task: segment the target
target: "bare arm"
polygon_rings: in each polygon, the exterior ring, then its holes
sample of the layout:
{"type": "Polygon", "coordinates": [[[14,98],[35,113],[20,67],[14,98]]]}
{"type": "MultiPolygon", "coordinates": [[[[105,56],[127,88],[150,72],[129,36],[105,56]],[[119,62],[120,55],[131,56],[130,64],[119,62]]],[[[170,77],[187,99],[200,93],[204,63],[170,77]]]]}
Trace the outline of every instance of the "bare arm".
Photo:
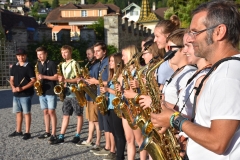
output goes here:
{"type": "Polygon", "coordinates": [[[53,81],[58,81],[58,75],[56,74],[52,76],[50,76],[39,74],[38,77],[38,79],[45,79],[53,81]]]}

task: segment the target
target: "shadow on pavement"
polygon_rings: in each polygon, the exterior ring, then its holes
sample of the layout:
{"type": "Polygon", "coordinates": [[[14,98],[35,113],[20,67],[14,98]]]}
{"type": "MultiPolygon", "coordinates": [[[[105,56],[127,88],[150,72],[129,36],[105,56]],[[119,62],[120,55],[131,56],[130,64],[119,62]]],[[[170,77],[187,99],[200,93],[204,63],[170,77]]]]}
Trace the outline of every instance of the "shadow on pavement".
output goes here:
{"type": "MultiPolygon", "coordinates": [[[[12,106],[13,94],[11,90],[9,89],[5,89],[7,90],[0,90],[0,109],[7,108],[11,108],[12,106]]],[[[34,94],[32,98],[32,105],[37,104],[39,104],[39,98],[38,96],[34,94]]],[[[59,99],[58,100],[59,102],[59,99]]]]}

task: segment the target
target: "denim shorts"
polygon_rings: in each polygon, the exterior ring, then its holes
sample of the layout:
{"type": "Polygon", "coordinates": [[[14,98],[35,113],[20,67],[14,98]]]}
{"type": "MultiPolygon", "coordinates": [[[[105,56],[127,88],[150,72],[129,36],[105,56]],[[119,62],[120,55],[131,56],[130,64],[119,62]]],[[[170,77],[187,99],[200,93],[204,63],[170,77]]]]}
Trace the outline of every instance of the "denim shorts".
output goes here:
{"type": "Polygon", "coordinates": [[[24,112],[22,113],[26,114],[31,112],[31,102],[32,96],[24,97],[17,97],[13,96],[13,113],[24,112]]]}
{"type": "Polygon", "coordinates": [[[76,98],[74,97],[72,98],[66,97],[63,102],[63,108],[62,106],[63,115],[69,115],[69,116],[73,114],[73,112],[74,112],[76,116],[82,116],[83,114],[83,109],[85,108],[81,107],[80,106],[76,98]]]}
{"type": "Polygon", "coordinates": [[[57,96],[55,95],[41,95],[43,96],[39,96],[40,105],[42,110],[47,109],[51,110],[55,110],[57,105],[57,96]]]}

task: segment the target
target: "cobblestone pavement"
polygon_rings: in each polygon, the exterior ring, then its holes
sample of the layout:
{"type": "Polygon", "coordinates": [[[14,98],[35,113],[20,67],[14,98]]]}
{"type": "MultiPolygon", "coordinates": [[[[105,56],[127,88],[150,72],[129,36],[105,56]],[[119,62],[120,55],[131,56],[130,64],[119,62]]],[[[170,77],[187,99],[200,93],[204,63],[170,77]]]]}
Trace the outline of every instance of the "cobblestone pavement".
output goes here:
{"type": "MultiPolygon", "coordinates": [[[[40,107],[38,97],[34,96],[32,100],[32,113],[31,134],[32,138],[28,140],[22,140],[22,137],[17,137],[9,138],[8,134],[12,133],[15,129],[16,124],[15,119],[15,114],[12,113],[12,94],[11,90],[7,89],[1,89],[0,92],[0,148],[0,160],[16,160],[36,159],[34,160],[43,159],[54,160],[67,159],[76,160],[74,159],[87,160],[93,160],[91,159],[100,160],[104,157],[100,156],[96,156],[90,152],[89,153],[90,148],[84,147],[78,147],[74,144],[70,142],[75,134],[76,128],[76,120],[75,116],[72,116],[65,136],[65,143],[57,145],[49,145],[48,141],[47,139],[41,140],[36,137],[41,134],[45,132],[44,128],[43,117],[43,113],[40,107]]],[[[58,120],[57,125],[57,133],[59,135],[62,118],[62,112],[61,110],[62,102],[58,100],[56,112],[58,120]]],[[[84,123],[81,135],[82,140],[86,139],[88,134],[88,123],[84,116],[84,123]]],[[[101,144],[104,147],[104,138],[102,135],[101,144]]],[[[22,131],[25,132],[25,126],[23,120],[23,127],[22,131]]],[[[137,154],[136,158],[139,158],[139,154],[137,154]]]]}

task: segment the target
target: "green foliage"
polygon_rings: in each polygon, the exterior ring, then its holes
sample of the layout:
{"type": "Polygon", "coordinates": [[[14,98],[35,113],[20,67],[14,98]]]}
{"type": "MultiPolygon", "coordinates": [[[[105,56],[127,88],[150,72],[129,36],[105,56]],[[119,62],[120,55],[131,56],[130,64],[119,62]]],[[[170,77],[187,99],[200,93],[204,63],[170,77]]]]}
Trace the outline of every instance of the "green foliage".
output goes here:
{"type": "Polygon", "coordinates": [[[167,1],[169,0],[160,0],[162,1],[158,1],[156,5],[157,5],[157,8],[166,7],[167,7],[167,1]]]}
{"type": "Polygon", "coordinates": [[[171,16],[175,14],[173,8],[174,7],[171,7],[167,9],[164,14],[164,19],[170,19],[171,16]]]}
{"type": "Polygon", "coordinates": [[[98,21],[91,25],[87,26],[89,28],[93,29],[95,31],[96,35],[96,39],[99,40],[104,41],[104,20],[101,16],[98,20],[98,21]]]}
{"type": "Polygon", "coordinates": [[[115,4],[114,1],[115,0],[107,0],[107,3],[110,4],[115,4]]]}
{"type": "Polygon", "coordinates": [[[59,0],[53,0],[52,3],[52,9],[57,8],[55,7],[59,7],[59,0]]]}
{"type": "Polygon", "coordinates": [[[181,27],[187,28],[188,27],[189,27],[191,20],[191,11],[198,6],[198,5],[208,1],[209,0],[188,0],[187,2],[184,0],[168,0],[167,3],[168,7],[172,7],[172,8],[167,10],[164,15],[165,19],[169,19],[171,15],[176,14],[180,19],[181,23],[181,27]]]}
{"type": "Polygon", "coordinates": [[[107,54],[110,55],[117,52],[117,48],[113,45],[108,45],[107,48],[107,54]]]}
{"type": "MultiPolygon", "coordinates": [[[[28,60],[33,63],[36,63],[37,58],[35,50],[40,46],[44,46],[47,48],[48,52],[48,57],[49,59],[54,61],[58,63],[62,61],[63,61],[63,59],[61,55],[60,48],[64,45],[68,43],[62,43],[50,41],[44,41],[42,42],[34,43],[30,44],[27,46],[28,60]]],[[[72,58],[78,61],[86,59],[85,58],[85,52],[87,48],[87,44],[84,42],[80,43],[82,44],[78,43],[69,43],[67,44],[73,47],[73,49],[72,58]]]]}
{"type": "Polygon", "coordinates": [[[42,4],[43,2],[44,8],[51,8],[51,4],[47,1],[43,1],[42,4]]]}
{"type": "Polygon", "coordinates": [[[95,4],[96,2],[96,0],[86,0],[87,4],[95,4]]]}

